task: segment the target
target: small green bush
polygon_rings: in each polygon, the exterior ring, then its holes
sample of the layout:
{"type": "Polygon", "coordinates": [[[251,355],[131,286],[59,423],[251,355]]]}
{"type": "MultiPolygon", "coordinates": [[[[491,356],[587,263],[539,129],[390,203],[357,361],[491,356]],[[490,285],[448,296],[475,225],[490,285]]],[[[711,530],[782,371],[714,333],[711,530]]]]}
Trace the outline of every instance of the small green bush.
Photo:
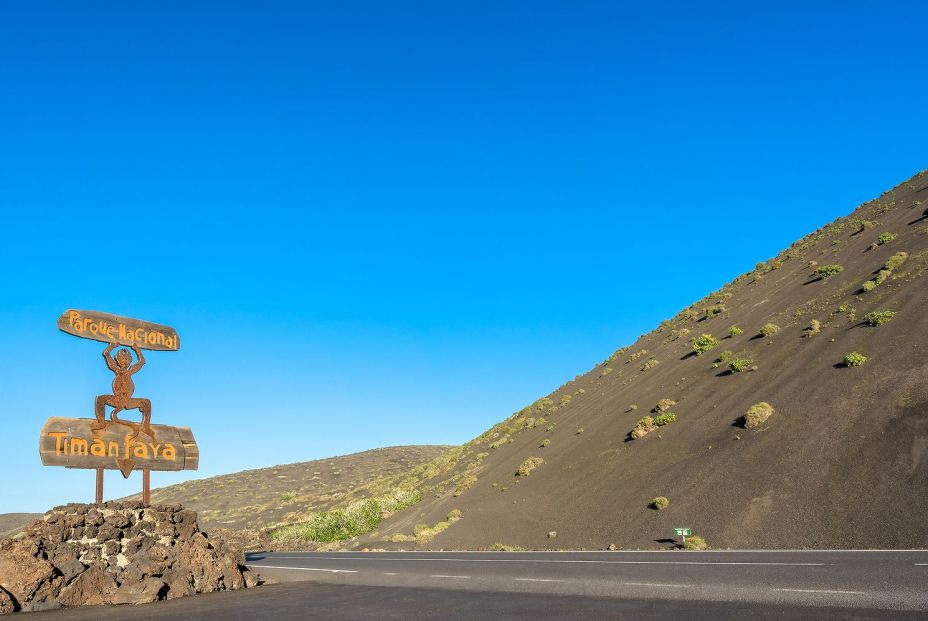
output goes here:
{"type": "Polygon", "coordinates": [[[453,493],[453,497],[457,497],[461,495],[465,491],[474,485],[479,479],[474,475],[466,475],[459,481],[453,493]]]}
{"type": "Polygon", "coordinates": [[[852,352],[845,356],[844,360],[844,364],[849,367],[856,367],[861,366],[867,362],[868,358],[858,352],[852,352]]]}
{"type": "Polygon", "coordinates": [[[663,398],[658,401],[657,405],[653,409],[654,412],[663,412],[676,405],[676,401],[672,399],[668,398],[663,398]]]}
{"type": "Polygon", "coordinates": [[[529,457],[521,463],[516,473],[516,476],[528,476],[536,468],[544,463],[543,459],[539,457],[529,457]]]}
{"type": "Polygon", "coordinates": [[[761,327],[759,332],[761,336],[766,337],[772,336],[780,331],[780,327],[773,323],[766,323],[761,327]]]}
{"type": "Polygon", "coordinates": [[[887,311],[876,311],[868,313],[865,317],[865,320],[867,324],[873,327],[883,325],[892,320],[896,313],[895,312],[886,310],[887,311]]]}
{"type": "Polygon", "coordinates": [[[908,257],[908,253],[904,252],[897,252],[888,259],[885,264],[884,268],[891,271],[896,269],[900,266],[906,261],[908,257]]]}
{"type": "Polygon", "coordinates": [[[726,364],[731,361],[734,357],[734,353],[729,350],[725,350],[719,356],[719,358],[715,361],[720,364],[726,364]]]}
{"type": "Polygon", "coordinates": [[[758,426],[765,422],[775,411],[773,407],[767,402],[760,402],[753,405],[748,409],[744,419],[744,426],[748,428],[753,428],[758,426]]]}
{"type": "Polygon", "coordinates": [[[446,519],[450,522],[456,521],[462,518],[462,511],[459,509],[454,509],[449,512],[446,519]]]}
{"type": "Polygon", "coordinates": [[[545,438],[541,443],[540,447],[544,448],[545,447],[549,446],[551,442],[550,439],[545,438]]]}
{"type": "Polygon", "coordinates": [[[863,283],[862,286],[863,291],[868,292],[869,292],[876,288],[877,284],[874,280],[868,280],[863,283]]]}
{"type": "Polygon", "coordinates": [[[821,323],[817,319],[813,319],[810,323],[806,330],[807,333],[806,336],[811,337],[812,335],[819,334],[821,330],[821,323]]]}
{"type": "Polygon", "coordinates": [[[660,362],[655,358],[651,358],[645,362],[641,369],[642,371],[649,370],[657,366],[660,362]]]}
{"type": "Polygon", "coordinates": [[[718,340],[710,334],[703,334],[693,339],[692,348],[696,355],[700,355],[710,350],[718,345],[718,340]]]}
{"type": "Polygon", "coordinates": [[[654,418],[654,425],[660,427],[671,423],[675,421],[678,417],[673,413],[668,412],[660,415],[654,418]]]}
{"type": "Polygon", "coordinates": [[[754,366],[754,360],[746,356],[733,358],[729,363],[729,369],[734,373],[739,373],[751,370],[754,366]]]}
{"type": "Polygon", "coordinates": [[[836,263],[831,265],[826,265],[818,267],[815,272],[821,279],[826,279],[843,271],[844,267],[836,263]]]}
{"type": "Polygon", "coordinates": [[[862,232],[865,230],[876,227],[880,223],[876,222],[867,220],[861,220],[859,227],[858,232],[862,232]]]}
{"type": "Polygon", "coordinates": [[[669,501],[666,497],[660,496],[661,497],[656,497],[650,502],[649,506],[656,510],[661,510],[670,505],[669,501]]]}
{"type": "Polygon", "coordinates": [[[898,237],[898,235],[893,233],[887,232],[883,232],[885,233],[880,234],[877,240],[877,245],[882,245],[891,241],[892,241],[898,237]]]}
{"type": "Polygon", "coordinates": [[[711,318],[720,314],[726,310],[725,304],[716,304],[710,306],[705,309],[705,318],[711,318]]]}
{"type": "Polygon", "coordinates": [[[733,326],[729,328],[729,336],[731,337],[735,337],[739,336],[743,334],[743,330],[737,326],[733,326]]]}
{"type": "Polygon", "coordinates": [[[705,541],[702,537],[695,535],[690,536],[686,537],[686,542],[684,546],[684,550],[695,551],[706,550],[708,547],[705,541]]]}

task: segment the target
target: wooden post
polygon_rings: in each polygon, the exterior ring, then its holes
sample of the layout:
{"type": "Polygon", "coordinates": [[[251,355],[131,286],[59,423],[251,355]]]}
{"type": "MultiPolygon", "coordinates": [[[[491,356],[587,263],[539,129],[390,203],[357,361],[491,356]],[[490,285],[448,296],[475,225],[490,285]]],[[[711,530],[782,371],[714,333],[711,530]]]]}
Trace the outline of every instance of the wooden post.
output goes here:
{"type": "Polygon", "coordinates": [[[150,469],[143,469],[143,479],[142,502],[145,507],[150,506],[150,469]]]}
{"type": "Polygon", "coordinates": [[[103,484],[104,468],[96,468],[96,504],[99,506],[103,504],[103,484]]]}

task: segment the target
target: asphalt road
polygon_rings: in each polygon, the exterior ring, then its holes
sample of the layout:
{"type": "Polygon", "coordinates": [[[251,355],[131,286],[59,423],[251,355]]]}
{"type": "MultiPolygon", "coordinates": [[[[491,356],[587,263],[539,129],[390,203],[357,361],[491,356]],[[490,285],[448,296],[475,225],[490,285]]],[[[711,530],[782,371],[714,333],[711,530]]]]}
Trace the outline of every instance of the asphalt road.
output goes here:
{"type": "Polygon", "coordinates": [[[29,614],[29,620],[112,619],[276,619],[446,619],[450,620],[555,619],[820,619],[928,619],[928,551],[898,552],[741,551],[733,552],[397,553],[273,553],[249,555],[249,563],[275,584],[240,592],[211,594],[139,607],[108,607],[29,614]]]}

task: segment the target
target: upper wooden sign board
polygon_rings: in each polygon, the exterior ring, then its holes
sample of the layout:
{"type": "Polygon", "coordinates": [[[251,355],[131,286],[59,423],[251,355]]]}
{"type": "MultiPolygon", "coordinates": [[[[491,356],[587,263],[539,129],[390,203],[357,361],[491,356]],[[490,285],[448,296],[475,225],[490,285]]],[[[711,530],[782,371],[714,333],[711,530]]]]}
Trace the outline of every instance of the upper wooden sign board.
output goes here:
{"type": "Polygon", "coordinates": [[[69,309],[62,314],[58,321],[58,328],[64,332],[79,337],[107,343],[115,343],[127,346],[136,345],[143,349],[162,351],[175,351],[180,349],[179,337],[173,328],[136,319],[95,311],[69,309]]]}

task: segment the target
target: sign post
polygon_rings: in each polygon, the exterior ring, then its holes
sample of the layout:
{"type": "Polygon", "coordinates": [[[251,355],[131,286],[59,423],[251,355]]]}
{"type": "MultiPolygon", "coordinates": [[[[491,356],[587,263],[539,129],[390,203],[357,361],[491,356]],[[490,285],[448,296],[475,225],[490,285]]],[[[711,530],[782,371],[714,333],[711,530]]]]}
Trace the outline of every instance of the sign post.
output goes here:
{"type": "Polygon", "coordinates": [[[150,505],[150,474],[152,470],[168,471],[197,470],[199,451],[191,430],[185,427],[174,427],[151,424],[152,408],[151,400],[134,396],[135,385],[132,377],[147,363],[141,350],[164,351],[179,351],[180,339],[175,330],[166,326],[101,312],[69,309],[58,320],[59,329],[74,336],[107,343],[103,356],[108,369],[114,374],[111,394],[100,395],[95,398],[94,419],[52,417],[47,420],[40,433],[40,455],[43,465],[96,469],[96,504],[103,503],[103,475],[105,469],[118,469],[126,479],[136,467],[142,470],[142,503],[150,505]],[[138,410],[142,416],[139,422],[120,418],[117,414],[128,410],[138,410]],[[113,353],[121,345],[125,347],[113,353]]]}
{"type": "Polygon", "coordinates": [[[692,535],[691,528],[687,527],[682,528],[674,528],[674,532],[675,536],[682,536],[683,545],[686,546],[686,536],[692,535]]]}

